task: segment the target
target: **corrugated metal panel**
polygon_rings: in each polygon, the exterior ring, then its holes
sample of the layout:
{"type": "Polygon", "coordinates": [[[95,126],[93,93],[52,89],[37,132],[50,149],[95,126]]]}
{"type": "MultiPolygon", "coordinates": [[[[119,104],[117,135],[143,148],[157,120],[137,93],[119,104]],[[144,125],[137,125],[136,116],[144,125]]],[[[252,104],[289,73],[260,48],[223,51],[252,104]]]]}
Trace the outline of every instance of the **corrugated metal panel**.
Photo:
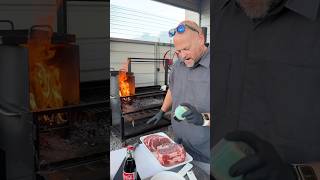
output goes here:
{"type": "Polygon", "coordinates": [[[106,79],[109,68],[109,41],[106,39],[79,39],[78,42],[80,49],[80,79],[83,83],[83,81],[88,81],[106,79]]]}
{"type": "Polygon", "coordinates": [[[110,55],[109,48],[109,25],[108,21],[109,17],[109,12],[110,4],[106,2],[79,2],[75,1],[73,2],[68,2],[67,12],[68,28],[68,33],[75,34],[77,38],[77,42],[80,48],[80,79],[83,83],[83,81],[101,80],[107,78],[109,70],[110,55]]]}
{"type": "Polygon", "coordinates": [[[200,10],[200,0],[173,0],[175,1],[169,0],[153,0],[156,1],[161,2],[163,3],[172,5],[178,7],[194,11],[199,12],[200,10]]]}
{"type": "MultiPolygon", "coordinates": [[[[110,67],[116,69],[114,70],[119,70],[124,63],[125,65],[126,59],[129,57],[146,58],[154,58],[154,45],[144,44],[131,43],[119,42],[114,42],[110,41],[110,67]]],[[[136,82],[137,86],[142,86],[153,85],[154,83],[154,65],[149,63],[140,63],[138,64],[132,64],[132,70],[135,74],[136,82]]]]}
{"type": "MultiPolygon", "coordinates": [[[[108,21],[110,4],[107,2],[92,2],[67,2],[68,33],[76,34],[77,39],[77,43],[80,47],[80,72],[81,70],[80,79],[82,81],[88,81],[106,79],[109,71],[109,41],[108,43],[109,35],[109,25],[108,21]]],[[[51,22],[54,29],[56,32],[56,0],[34,0],[30,1],[22,0],[0,0],[0,19],[9,19],[13,21],[17,29],[24,29],[29,28],[33,25],[38,24],[44,24],[48,21],[48,17],[51,16],[51,22]]],[[[4,27],[4,25],[0,25],[0,29],[4,27]]]]}
{"type": "Polygon", "coordinates": [[[56,28],[56,11],[54,5],[46,4],[31,5],[21,4],[0,4],[0,19],[4,19],[11,20],[13,21],[16,29],[27,29],[31,27],[33,25],[39,24],[43,24],[48,21],[47,17],[51,16],[51,24],[55,30],[56,28]]]}
{"type": "Polygon", "coordinates": [[[201,0],[201,9],[200,13],[201,13],[200,19],[201,17],[200,23],[201,21],[201,26],[203,27],[207,27],[207,41],[209,44],[210,40],[210,0],[201,0]]]}
{"type": "Polygon", "coordinates": [[[106,38],[109,34],[109,22],[108,24],[109,18],[109,7],[110,9],[109,3],[103,2],[79,2],[73,1],[75,2],[68,2],[68,7],[67,11],[68,15],[68,32],[76,34],[78,38],[106,38]]]}
{"type": "MultiPolygon", "coordinates": [[[[115,70],[119,70],[124,62],[125,64],[127,57],[150,58],[155,58],[157,57],[162,58],[164,54],[170,47],[167,45],[159,45],[159,54],[155,54],[155,44],[147,43],[136,41],[131,40],[128,42],[122,41],[118,41],[110,40],[110,67],[115,70]]],[[[145,86],[154,85],[155,76],[154,72],[155,72],[155,63],[138,63],[136,64],[132,64],[132,70],[135,74],[136,86],[145,86]]],[[[162,64],[159,64],[160,70],[157,74],[158,84],[164,84],[164,70],[162,64]]]]}

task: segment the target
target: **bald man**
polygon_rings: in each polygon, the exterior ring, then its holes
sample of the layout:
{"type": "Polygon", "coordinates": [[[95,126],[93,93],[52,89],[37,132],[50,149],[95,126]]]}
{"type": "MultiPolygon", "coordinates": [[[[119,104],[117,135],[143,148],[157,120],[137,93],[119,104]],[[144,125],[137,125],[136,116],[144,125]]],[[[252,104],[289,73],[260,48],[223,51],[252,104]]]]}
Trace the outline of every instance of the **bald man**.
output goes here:
{"type": "Polygon", "coordinates": [[[146,123],[156,123],[161,120],[164,113],[170,110],[174,112],[178,105],[182,105],[187,107],[188,111],[182,114],[182,117],[186,117],[184,121],[176,120],[173,112],[171,116],[172,127],[175,137],[176,142],[182,144],[186,150],[195,160],[195,164],[204,170],[209,174],[210,170],[209,162],[210,156],[209,144],[210,142],[210,113],[210,67],[210,52],[209,48],[205,46],[205,37],[200,27],[194,21],[183,21],[176,28],[169,30],[169,36],[173,37],[175,49],[178,56],[179,60],[175,62],[169,76],[169,89],[167,93],[163,104],[159,113],[158,113],[146,123]]]}

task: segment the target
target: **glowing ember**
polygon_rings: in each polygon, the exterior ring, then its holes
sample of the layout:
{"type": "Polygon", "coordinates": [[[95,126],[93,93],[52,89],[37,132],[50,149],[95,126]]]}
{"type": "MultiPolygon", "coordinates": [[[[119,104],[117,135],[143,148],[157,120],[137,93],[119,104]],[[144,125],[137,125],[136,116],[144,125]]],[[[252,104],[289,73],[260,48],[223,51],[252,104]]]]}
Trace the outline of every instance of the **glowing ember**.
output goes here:
{"type": "Polygon", "coordinates": [[[67,123],[67,116],[66,118],[67,114],[65,113],[58,113],[54,114],[48,115],[43,115],[38,117],[38,120],[42,126],[43,125],[54,126],[63,124],[67,123]]]}

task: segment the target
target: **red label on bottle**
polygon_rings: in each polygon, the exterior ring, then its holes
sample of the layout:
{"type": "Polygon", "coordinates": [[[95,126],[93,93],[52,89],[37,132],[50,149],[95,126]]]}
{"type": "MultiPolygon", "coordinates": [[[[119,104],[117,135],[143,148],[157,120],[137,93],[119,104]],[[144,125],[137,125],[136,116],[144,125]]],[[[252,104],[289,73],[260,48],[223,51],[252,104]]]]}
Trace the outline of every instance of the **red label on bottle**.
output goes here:
{"type": "Polygon", "coordinates": [[[136,180],[136,173],[135,172],[133,173],[129,173],[123,172],[123,180],[136,180]]]}

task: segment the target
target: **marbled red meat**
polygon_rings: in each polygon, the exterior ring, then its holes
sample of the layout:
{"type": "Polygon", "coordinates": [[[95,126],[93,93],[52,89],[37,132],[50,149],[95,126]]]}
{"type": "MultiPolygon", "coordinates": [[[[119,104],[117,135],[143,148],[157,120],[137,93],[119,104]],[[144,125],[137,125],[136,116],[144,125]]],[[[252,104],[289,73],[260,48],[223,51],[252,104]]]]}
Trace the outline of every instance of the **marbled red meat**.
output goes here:
{"type": "Polygon", "coordinates": [[[158,146],[166,143],[170,143],[171,142],[169,138],[159,135],[157,135],[153,134],[148,136],[143,140],[145,145],[146,145],[149,150],[153,152],[156,151],[158,146]]]}
{"type": "Polygon", "coordinates": [[[171,166],[185,161],[186,155],[186,153],[182,145],[174,143],[166,143],[157,147],[156,155],[161,165],[166,166],[171,166]]]}

